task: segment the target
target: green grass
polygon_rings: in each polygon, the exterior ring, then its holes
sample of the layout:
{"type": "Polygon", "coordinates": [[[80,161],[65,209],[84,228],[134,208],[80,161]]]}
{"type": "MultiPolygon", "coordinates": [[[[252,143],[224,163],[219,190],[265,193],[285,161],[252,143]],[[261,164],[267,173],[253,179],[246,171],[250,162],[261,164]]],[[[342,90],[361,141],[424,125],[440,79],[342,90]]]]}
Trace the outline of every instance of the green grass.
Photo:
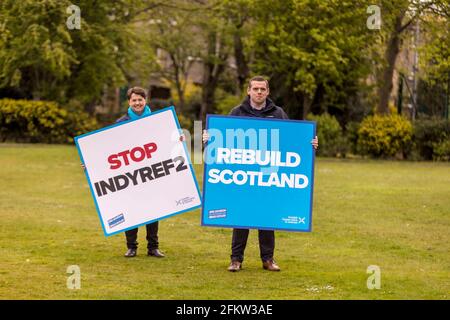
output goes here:
{"type": "MultiPolygon", "coordinates": [[[[450,165],[445,163],[318,159],[316,163],[313,226],[312,233],[276,232],[276,259],[282,269],[281,273],[271,273],[261,268],[256,230],[250,232],[243,270],[237,273],[227,273],[231,241],[231,229],[200,227],[200,209],[160,222],[160,247],[168,256],[162,259],[146,257],[145,227],[139,230],[140,250],[136,259],[123,258],[126,248],[123,234],[104,237],[75,147],[68,146],[28,145],[0,145],[0,299],[450,299],[450,165]],[[381,268],[381,290],[368,290],[366,284],[367,278],[366,269],[371,264],[381,268]],[[66,285],[68,265],[78,265],[81,270],[81,290],[69,290],[66,285]]],[[[195,169],[201,186],[202,166],[196,164],[195,169]]]]}

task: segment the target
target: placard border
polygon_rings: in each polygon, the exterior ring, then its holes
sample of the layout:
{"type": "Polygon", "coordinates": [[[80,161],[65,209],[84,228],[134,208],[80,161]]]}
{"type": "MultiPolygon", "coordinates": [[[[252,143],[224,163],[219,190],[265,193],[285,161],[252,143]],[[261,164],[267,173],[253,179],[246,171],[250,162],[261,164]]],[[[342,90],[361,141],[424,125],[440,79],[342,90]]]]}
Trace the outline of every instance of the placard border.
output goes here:
{"type": "MultiPolygon", "coordinates": [[[[225,228],[247,229],[270,230],[288,231],[295,232],[312,232],[312,219],[313,201],[314,185],[315,151],[313,151],[312,157],[311,174],[310,172],[311,182],[311,187],[310,202],[311,204],[309,214],[309,224],[307,229],[299,230],[301,229],[283,228],[271,228],[254,226],[250,227],[249,226],[229,225],[209,224],[204,222],[204,218],[206,213],[204,205],[202,205],[201,226],[225,228]]],[[[316,127],[316,121],[271,118],[249,117],[226,115],[222,115],[206,114],[206,122],[205,127],[207,131],[209,128],[209,118],[231,118],[247,120],[259,121],[290,122],[305,123],[312,124],[313,128],[314,136],[318,135],[317,134],[316,127]]],[[[202,199],[205,199],[205,184],[208,164],[204,161],[203,171],[202,192],[202,199]]],[[[206,142],[204,148],[205,153],[208,143],[208,142],[206,142]]]]}
{"type": "MultiPolygon", "coordinates": [[[[190,172],[194,180],[200,202],[200,204],[183,210],[168,214],[161,218],[149,220],[140,224],[130,227],[112,232],[108,233],[105,227],[95,195],[89,175],[88,169],[84,170],[95,205],[97,213],[101,223],[104,234],[107,237],[146,225],[176,215],[202,207],[202,195],[199,189],[198,183],[187,148],[185,140],[183,143],[183,147],[189,164],[190,172]]],[[[78,153],[80,157],[82,165],[84,165],[84,160],[79,145],[78,140],[91,135],[123,125],[129,124],[135,121],[139,121],[163,112],[171,112],[179,131],[183,130],[182,129],[177,118],[174,105],[151,113],[138,119],[120,122],[80,135],[73,138],[76,145],[78,153]]]]}

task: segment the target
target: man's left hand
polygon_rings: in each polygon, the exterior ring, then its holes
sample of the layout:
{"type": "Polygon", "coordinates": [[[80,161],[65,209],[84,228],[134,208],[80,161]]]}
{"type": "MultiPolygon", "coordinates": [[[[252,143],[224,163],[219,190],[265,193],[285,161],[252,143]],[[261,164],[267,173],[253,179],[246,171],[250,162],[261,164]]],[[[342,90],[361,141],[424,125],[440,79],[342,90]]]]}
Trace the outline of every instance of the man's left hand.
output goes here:
{"type": "Polygon", "coordinates": [[[317,150],[319,145],[318,138],[316,135],[315,137],[312,141],[311,139],[311,144],[312,144],[315,150],[317,150]]]}

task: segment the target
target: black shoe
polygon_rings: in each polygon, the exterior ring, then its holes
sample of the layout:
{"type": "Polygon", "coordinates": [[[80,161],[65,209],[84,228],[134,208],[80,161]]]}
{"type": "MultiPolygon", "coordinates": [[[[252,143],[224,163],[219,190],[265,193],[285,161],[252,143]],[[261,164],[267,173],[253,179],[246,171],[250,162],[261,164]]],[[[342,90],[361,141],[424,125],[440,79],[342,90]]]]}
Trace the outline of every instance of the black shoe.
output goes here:
{"type": "Polygon", "coordinates": [[[151,249],[153,250],[148,250],[148,256],[154,256],[152,257],[162,258],[166,256],[158,249],[151,249]]]}
{"type": "Polygon", "coordinates": [[[128,250],[125,254],[124,256],[129,258],[131,257],[135,257],[137,253],[137,250],[135,249],[128,249],[128,250]]]}

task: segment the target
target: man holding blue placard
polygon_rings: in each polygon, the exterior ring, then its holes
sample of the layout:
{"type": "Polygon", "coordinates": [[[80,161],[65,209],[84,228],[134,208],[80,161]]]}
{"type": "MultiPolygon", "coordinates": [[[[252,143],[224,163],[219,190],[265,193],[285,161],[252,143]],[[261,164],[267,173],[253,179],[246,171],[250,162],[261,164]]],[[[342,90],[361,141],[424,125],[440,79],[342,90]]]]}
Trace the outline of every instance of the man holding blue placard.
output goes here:
{"type": "MultiPolygon", "coordinates": [[[[251,78],[247,90],[248,97],[244,100],[242,104],[234,108],[230,113],[231,116],[284,119],[288,119],[288,117],[281,107],[276,106],[268,97],[269,93],[269,84],[267,80],[260,76],[251,78]]],[[[279,267],[274,260],[275,235],[273,230],[264,230],[258,229],[259,238],[260,256],[262,260],[264,269],[271,271],[280,271],[279,267]]],[[[249,229],[233,228],[231,262],[228,268],[228,271],[235,272],[241,269],[244,258],[244,253],[249,233],[249,229]]],[[[317,136],[310,142],[316,150],[318,146],[317,136]]],[[[203,137],[204,142],[209,141],[209,134],[205,131],[203,137]]]]}

